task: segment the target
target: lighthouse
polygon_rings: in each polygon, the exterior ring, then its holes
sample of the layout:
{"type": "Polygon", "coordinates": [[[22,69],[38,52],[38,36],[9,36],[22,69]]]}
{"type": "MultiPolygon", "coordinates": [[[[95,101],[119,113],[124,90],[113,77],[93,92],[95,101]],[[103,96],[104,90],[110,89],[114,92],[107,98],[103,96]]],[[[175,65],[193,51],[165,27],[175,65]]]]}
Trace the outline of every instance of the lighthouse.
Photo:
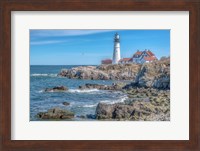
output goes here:
{"type": "Polygon", "coordinates": [[[118,63],[120,59],[120,38],[118,33],[116,33],[114,37],[114,44],[113,59],[112,64],[118,64],[118,63]]]}

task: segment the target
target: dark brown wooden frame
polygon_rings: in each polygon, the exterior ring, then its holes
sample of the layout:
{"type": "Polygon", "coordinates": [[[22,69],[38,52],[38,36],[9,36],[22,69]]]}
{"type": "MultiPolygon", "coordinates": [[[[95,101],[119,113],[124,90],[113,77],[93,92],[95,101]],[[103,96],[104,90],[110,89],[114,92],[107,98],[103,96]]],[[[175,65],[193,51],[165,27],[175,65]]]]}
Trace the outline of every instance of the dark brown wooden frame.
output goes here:
{"type": "Polygon", "coordinates": [[[52,151],[61,150],[120,150],[163,150],[167,151],[171,150],[176,151],[180,150],[187,151],[195,151],[200,150],[200,37],[200,0],[123,0],[74,0],[0,0],[0,49],[1,47],[0,56],[0,137],[0,150],[6,151],[15,150],[23,151],[40,150],[52,151]],[[159,140],[151,141],[118,141],[114,140],[110,141],[47,141],[15,141],[11,140],[11,11],[189,11],[190,15],[189,24],[189,50],[190,48],[189,57],[189,90],[190,98],[189,106],[190,104],[189,119],[190,122],[189,127],[189,141],[178,140],[174,141],[170,140],[166,141],[159,140]]]}

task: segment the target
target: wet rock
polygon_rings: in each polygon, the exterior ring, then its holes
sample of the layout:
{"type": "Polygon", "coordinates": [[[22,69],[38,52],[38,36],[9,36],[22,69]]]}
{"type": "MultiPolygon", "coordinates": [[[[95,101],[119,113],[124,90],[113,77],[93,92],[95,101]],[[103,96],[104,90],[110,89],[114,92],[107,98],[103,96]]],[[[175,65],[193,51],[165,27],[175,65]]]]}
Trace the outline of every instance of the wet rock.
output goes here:
{"type": "Polygon", "coordinates": [[[105,85],[93,84],[86,83],[88,84],[82,85],[84,86],[79,86],[79,89],[83,89],[81,90],[86,89],[98,89],[103,90],[107,88],[109,86],[105,85]]]}
{"type": "Polygon", "coordinates": [[[55,87],[51,88],[47,88],[46,87],[45,92],[60,92],[67,91],[69,89],[67,87],[63,86],[57,86],[55,87]]]}
{"type": "Polygon", "coordinates": [[[66,106],[70,105],[70,103],[68,102],[63,102],[62,104],[66,106]]]}
{"type": "Polygon", "coordinates": [[[83,115],[77,115],[77,118],[80,118],[85,119],[87,117],[83,115]]]}
{"type": "Polygon", "coordinates": [[[82,86],[79,86],[79,89],[83,90],[84,89],[92,89],[107,90],[122,90],[122,88],[123,88],[125,84],[123,83],[114,83],[111,85],[105,85],[93,84],[89,84],[89,83],[82,86]]]}
{"type": "Polygon", "coordinates": [[[87,114],[86,117],[90,119],[96,119],[96,115],[91,114],[87,114]]]}
{"type": "Polygon", "coordinates": [[[74,113],[70,111],[61,109],[59,108],[52,108],[54,109],[50,109],[46,112],[41,112],[37,114],[37,117],[41,119],[70,119],[74,117],[74,113]]]}

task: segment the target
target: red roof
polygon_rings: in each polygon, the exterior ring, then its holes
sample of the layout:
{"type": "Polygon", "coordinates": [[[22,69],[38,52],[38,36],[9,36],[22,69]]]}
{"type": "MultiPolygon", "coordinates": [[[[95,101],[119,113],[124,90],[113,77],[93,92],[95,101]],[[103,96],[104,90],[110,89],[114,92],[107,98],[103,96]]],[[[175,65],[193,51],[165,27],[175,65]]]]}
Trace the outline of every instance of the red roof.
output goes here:
{"type": "Polygon", "coordinates": [[[142,55],[143,51],[139,51],[139,49],[136,53],[135,51],[135,54],[132,56],[137,58],[140,57],[142,55]]]}
{"type": "Polygon", "coordinates": [[[134,52],[136,53],[132,56],[135,57],[140,57],[142,54],[143,53],[145,52],[149,57],[154,56],[156,56],[149,50],[143,50],[145,51],[140,51],[134,52]]]}
{"type": "Polygon", "coordinates": [[[154,54],[149,50],[145,52],[150,56],[154,56],[154,54]]]}
{"type": "Polygon", "coordinates": [[[112,59],[105,59],[100,62],[103,64],[112,64],[112,59]]]}
{"type": "Polygon", "coordinates": [[[158,59],[154,56],[150,56],[152,57],[144,57],[145,62],[146,61],[151,61],[156,60],[158,59]]]}
{"type": "Polygon", "coordinates": [[[132,58],[124,58],[119,60],[121,61],[119,62],[126,61],[131,61],[132,58]]]}
{"type": "Polygon", "coordinates": [[[133,55],[141,55],[142,53],[142,51],[138,51],[133,55]]]}

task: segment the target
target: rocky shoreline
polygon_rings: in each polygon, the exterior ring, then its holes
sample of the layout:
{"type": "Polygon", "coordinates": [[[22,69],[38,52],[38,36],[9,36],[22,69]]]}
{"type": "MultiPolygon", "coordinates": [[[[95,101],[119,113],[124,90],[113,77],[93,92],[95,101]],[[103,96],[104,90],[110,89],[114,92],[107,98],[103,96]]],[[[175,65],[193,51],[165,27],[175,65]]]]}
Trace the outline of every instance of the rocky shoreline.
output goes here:
{"type": "Polygon", "coordinates": [[[139,71],[141,65],[137,64],[126,64],[124,65],[109,65],[91,66],[81,66],[70,69],[63,69],[58,75],[58,76],[65,77],[71,79],[81,79],[100,80],[135,80],[136,75],[139,71]]]}
{"type": "MultiPolygon", "coordinates": [[[[85,84],[87,85],[80,86],[79,89],[94,89],[114,91],[120,91],[126,94],[127,94],[128,98],[123,102],[113,104],[103,103],[102,102],[98,103],[98,104],[96,108],[95,115],[88,115],[84,116],[84,115],[79,116],[79,118],[90,118],[98,120],[122,120],[145,121],[169,121],[170,119],[170,90],[168,89],[163,90],[152,88],[148,88],[140,87],[142,88],[134,87],[130,88],[130,84],[127,88],[127,85],[124,86],[122,83],[116,83],[112,85],[111,85],[85,84]]],[[[70,119],[74,118],[74,113],[70,112],[72,111],[63,110],[56,108],[57,109],[53,108],[54,109],[51,109],[46,112],[42,112],[38,113],[37,117],[43,119],[70,119]]],[[[63,105],[68,105],[70,104],[65,102],[63,105]]]]}
{"type": "Polygon", "coordinates": [[[129,80],[133,81],[130,85],[131,88],[134,84],[134,86],[141,87],[151,87],[161,89],[169,89],[170,87],[170,58],[167,58],[160,60],[149,63],[144,63],[143,65],[139,64],[127,64],[111,65],[89,66],[81,66],[70,69],[62,69],[58,76],[65,77],[71,79],[79,79],[100,80],[129,80]]]}
{"type": "Polygon", "coordinates": [[[126,84],[122,83],[114,83],[111,85],[107,85],[93,84],[88,83],[82,86],[79,86],[79,88],[80,90],[91,89],[106,90],[108,90],[121,91],[122,89],[126,84]]]}
{"type": "MultiPolygon", "coordinates": [[[[66,70],[62,70],[58,75],[63,77],[79,79],[91,79],[106,80],[110,79],[121,80],[132,80],[132,82],[128,84],[118,82],[111,85],[87,84],[78,87],[81,90],[90,89],[94,89],[114,91],[120,91],[127,94],[128,98],[124,102],[112,104],[103,103],[99,102],[96,108],[95,115],[82,115],[78,118],[90,118],[98,120],[122,120],[145,121],[170,121],[170,58],[165,58],[165,59],[157,61],[150,63],[146,63],[142,65],[135,64],[119,65],[104,65],[95,67],[93,66],[86,66],[78,67],[66,70]]],[[[46,112],[38,113],[37,117],[43,119],[56,119],[70,119],[74,118],[74,113],[68,111],[64,111],[60,109],[51,109],[46,112]]],[[[45,89],[45,92],[52,92],[50,91],[59,92],[66,91],[69,89],[63,85],[58,87],[50,88],[45,89]]]]}
{"type": "Polygon", "coordinates": [[[99,103],[96,109],[96,118],[100,120],[104,119],[125,120],[132,120],[136,121],[140,120],[145,121],[169,121],[170,119],[170,94],[169,90],[159,90],[151,88],[134,88],[127,90],[123,89],[122,91],[127,94],[128,94],[128,99],[121,103],[109,104],[103,103],[99,103]]]}

